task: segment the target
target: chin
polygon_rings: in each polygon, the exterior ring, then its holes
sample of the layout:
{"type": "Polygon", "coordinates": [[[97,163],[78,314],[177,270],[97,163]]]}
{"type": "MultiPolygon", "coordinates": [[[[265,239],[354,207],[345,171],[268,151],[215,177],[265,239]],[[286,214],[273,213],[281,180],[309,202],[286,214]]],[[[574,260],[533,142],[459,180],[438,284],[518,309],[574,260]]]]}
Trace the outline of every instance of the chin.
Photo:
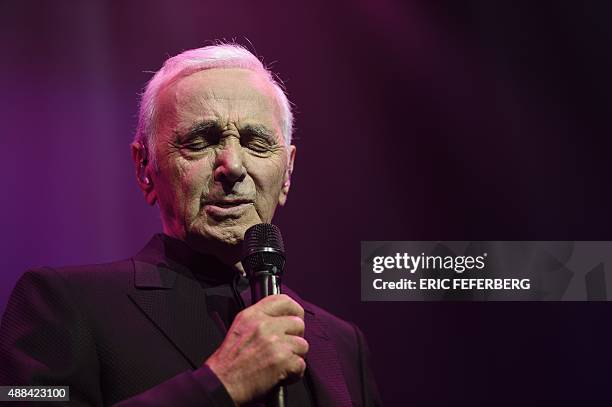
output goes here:
{"type": "Polygon", "coordinates": [[[250,225],[208,225],[204,228],[200,230],[196,230],[190,233],[196,240],[201,240],[203,245],[220,244],[230,246],[241,245],[244,237],[244,234],[250,225]]]}

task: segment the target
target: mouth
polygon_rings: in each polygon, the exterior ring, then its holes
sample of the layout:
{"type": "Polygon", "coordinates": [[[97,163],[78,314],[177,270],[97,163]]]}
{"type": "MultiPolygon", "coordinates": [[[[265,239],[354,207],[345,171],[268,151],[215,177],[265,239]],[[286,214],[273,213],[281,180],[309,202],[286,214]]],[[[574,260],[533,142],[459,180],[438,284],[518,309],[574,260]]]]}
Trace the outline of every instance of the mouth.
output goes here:
{"type": "Polygon", "coordinates": [[[239,217],[254,203],[252,200],[242,199],[225,199],[221,200],[208,201],[204,203],[204,208],[207,214],[216,217],[239,217]]]}
{"type": "Polygon", "coordinates": [[[205,202],[205,205],[212,205],[225,208],[226,207],[232,207],[244,204],[250,204],[254,202],[252,200],[242,199],[226,199],[224,200],[218,200],[205,202]]]}

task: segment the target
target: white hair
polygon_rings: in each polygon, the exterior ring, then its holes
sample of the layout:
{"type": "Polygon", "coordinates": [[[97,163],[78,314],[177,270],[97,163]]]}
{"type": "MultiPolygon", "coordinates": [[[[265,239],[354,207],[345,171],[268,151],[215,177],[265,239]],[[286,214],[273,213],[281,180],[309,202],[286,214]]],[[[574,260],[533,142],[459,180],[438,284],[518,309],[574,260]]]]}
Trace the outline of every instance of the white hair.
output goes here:
{"type": "Polygon", "coordinates": [[[254,55],[242,46],[234,43],[230,44],[219,44],[185,51],[166,60],[161,69],[157,71],[147,84],[141,97],[137,128],[133,141],[142,143],[147,148],[149,161],[155,166],[155,154],[157,99],[161,90],[174,81],[202,70],[217,68],[238,68],[247,69],[262,74],[270,83],[274,90],[275,97],[280,108],[280,119],[281,131],[288,149],[291,143],[293,128],[293,114],[291,110],[291,105],[281,83],[274,78],[274,74],[254,55]]]}

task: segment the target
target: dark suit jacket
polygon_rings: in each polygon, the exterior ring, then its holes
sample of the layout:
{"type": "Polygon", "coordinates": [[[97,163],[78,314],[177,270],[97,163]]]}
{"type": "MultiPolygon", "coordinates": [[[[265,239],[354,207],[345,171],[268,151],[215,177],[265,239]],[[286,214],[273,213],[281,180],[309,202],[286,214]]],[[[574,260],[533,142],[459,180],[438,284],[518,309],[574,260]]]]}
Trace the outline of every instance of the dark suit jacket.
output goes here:
{"type": "MultiPolygon", "coordinates": [[[[101,406],[123,401],[122,405],[226,405],[231,401],[219,380],[203,363],[223,340],[223,334],[207,317],[207,297],[215,295],[214,288],[206,290],[177,271],[180,266],[166,261],[162,239],[158,234],[139,254],[128,260],[108,264],[57,269],[45,268],[28,271],[21,277],[10,298],[0,329],[0,385],[70,385],[71,402],[82,405],[101,406]]],[[[292,290],[284,290],[305,308],[305,337],[311,346],[306,358],[311,391],[318,406],[371,406],[380,404],[375,384],[369,368],[368,353],[364,338],[358,328],[301,299],[292,290]]]]}

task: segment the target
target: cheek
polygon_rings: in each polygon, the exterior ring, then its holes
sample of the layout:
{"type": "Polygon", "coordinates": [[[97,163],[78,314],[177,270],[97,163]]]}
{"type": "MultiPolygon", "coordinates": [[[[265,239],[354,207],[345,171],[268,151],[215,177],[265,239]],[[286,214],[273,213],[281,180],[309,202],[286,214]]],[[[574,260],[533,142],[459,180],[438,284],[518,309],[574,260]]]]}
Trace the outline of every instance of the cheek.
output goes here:
{"type": "Polygon", "coordinates": [[[199,209],[202,197],[206,195],[210,184],[211,170],[208,160],[203,159],[201,160],[187,162],[183,168],[182,175],[183,194],[188,201],[189,206],[199,209]]]}
{"type": "Polygon", "coordinates": [[[196,161],[181,161],[175,167],[169,180],[171,193],[169,198],[173,200],[175,210],[183,213],[183,217],[190,218],[197,215],[200,209],[200,202],[203,195],[207,192],[211,172],[209,166],[208,160],[203,159],[196,161]]]}
{"type": "Polygon", "coordinates": [[[285,165],[283,160],[279,158],[278,160],[268,160],[255,163],[252,173],[256,185],[258,198],[258,204],[267,206],[270,209],[274,209],[278,202],[278,198],[281,190],[284,179],[285,165]]]}

